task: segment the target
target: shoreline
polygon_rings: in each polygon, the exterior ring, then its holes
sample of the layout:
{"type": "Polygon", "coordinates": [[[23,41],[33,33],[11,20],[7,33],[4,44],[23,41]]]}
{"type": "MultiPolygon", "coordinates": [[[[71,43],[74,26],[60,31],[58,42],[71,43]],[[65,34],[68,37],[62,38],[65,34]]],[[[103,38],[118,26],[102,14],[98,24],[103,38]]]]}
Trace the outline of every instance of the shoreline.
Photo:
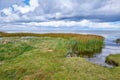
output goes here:
{"type": "MultiPolygon", "coordinates": [[[[74,33],[42,33],[42,34],[38,34],[38,33],[5,33],[5,32],[0,32],[1,33],[7,37],[45,37],[45,36],[50,36],[50,37],[61,37],[61,38],[64,38],[67,37],[67,38],[71,38],[71,36],[73,37],[77,36],[78,37],[78,36],[98,36],[98,37],[102,37],[103,38],[102,36],[99,36],[99,35],[93,35],[93,34],[91,35],[91,34],[74,34],[74,33]],[[67,35],[63,37],[62,35],[67,35]],[[49,35],[52,35],[52,36],[49,35]],[[71,35],[71,36],[68,35],[71,35]],[[56,34],[57,34],[57,35],[56,34]],[[69,36],[69,37],[68,36],[69,36]]],[[[96,60],[94,61],[94,57],[92,57],[93,58],[93,60],[90,59],[88,58],[87,57],[88,61],[95,63],[95,64],[101,65],[101,66],[107,66],[107,67],[111,67],[111,65],[110,64],[108,64],[105,62],[105,59],[103,61],[104,61],[104,63],[99,63],[99,62],[96,62],[96,60]]],[[[101,53],[100,53],[101,56],[101,53]]],[[[105,57],[106,58],[107,56],[105,57]]],[[[1,37],[2,38],[2,37],[1,37]]],[[[104,49],[104,48],[103,48],[104,49]]],[[[105,48],[106,49],[106,48],[105,48]]],[[[108,54],[108,53],[107,54],[108,54]]],[[[95,55],[95,54],[94,54],[95,55]]],[[[99,54],[98,54],[99,55],[99,54]]]]}

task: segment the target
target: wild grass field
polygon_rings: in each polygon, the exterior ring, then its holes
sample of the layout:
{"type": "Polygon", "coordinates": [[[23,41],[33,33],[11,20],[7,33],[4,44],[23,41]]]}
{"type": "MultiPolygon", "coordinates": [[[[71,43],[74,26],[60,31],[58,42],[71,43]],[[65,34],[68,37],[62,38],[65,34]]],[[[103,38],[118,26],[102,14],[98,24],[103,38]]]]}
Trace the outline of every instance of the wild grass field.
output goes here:
{"type": "Polygon", "coordinates": [[[100,66],[99,65],[88,62],[87,60],[81,57],[66,57],[66,54],[69,48],[72,48],[74,53],[74,51],[83,52],[91,51],[96,51],[97,49],[95,48],[99,48],[103,47],[103,37],[94,35],[89,35],[69,34],[38,34],[35,36],[36,34],[29,35],[31,33],[26,33],[27,35],[22,36],[18,36],[21,34],[19,33],[17,34],[13,33],[15,34],[2,33],[0,38],[0,80],[120,80],[120,67],[109,68],[100,66]],[[81,44],[81,46],[77,45],[77,49],[74,49],[74,43],[81,44]],[[72,41],[73,43],[70,42],[72,41]]]}

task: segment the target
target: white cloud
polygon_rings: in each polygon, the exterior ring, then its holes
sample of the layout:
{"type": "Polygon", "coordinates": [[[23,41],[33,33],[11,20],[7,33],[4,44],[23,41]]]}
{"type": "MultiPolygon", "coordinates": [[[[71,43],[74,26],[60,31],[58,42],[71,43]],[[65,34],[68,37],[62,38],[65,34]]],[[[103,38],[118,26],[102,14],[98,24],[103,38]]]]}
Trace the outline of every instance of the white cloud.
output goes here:
{"type": "Polygon", "coordinates": [[[37,27],[42,26],[43,27],[47,26],[58,27],[62,27],[60,26],[65,27],[72,27],[73,25],[73,27],[77,26],[79,28],[83,28],[81,27],[87,28],[88,28],[88,27],[92,29],[93,28],[99,29],[100,28],[104,28],[102,29],[107,28],[105,29],[114,28],[115,29],[120,28],[120,24],[114,24],[114,22],[94,22],[87,20],[83,20],[81,21],[56,21],[42,22],[34,22],[26,23],[22,23],[22,25],[31,26],[39,26],[37,27]]]}
{"type": "Polygon", "coordinates": [[[21,19],[25,20],[29,20],[30,18],[27,17],[29,16],[25,15],[30,12],[33,12],[39,5],[38,0],[30,0],[30,4],[29,2],[30,5],[19,6],[15,4],[13,5],[11,6],[13,7],[9,7],[2,10],[0,12],[4,13],[6,16],[4,17],[1,16],[0,18],[1,22],[13,22],[19,20],[23,20],[21,19]],[[21,14],[23,15],[20,15],[21,14]]]}
{"type": "Polygon", "coordinates": [[[49,28],[51,28],[55,30],[57,29],[57,30],[61,29],[59,30],[66,30],[65,28],[69,29],[68,30],[68,31],[71,30],[75,29],[73,30],[86,29],[120,29],[120,23],[118,22],[113,23],[115,22],[93,22],[88,20],[76,21],[65,21],[61,20],[63,21],[56,21],[42,22],[34,22],[24,23],[26,22],[19,23],[15,23],[1,24],[0,31],[9,31],[9,30],[13,31],[11,30],[16,31],[36,31],[37,29],[37,31],[41,30],[39,31],[44,30],[49,30],[49,28]]]}
{"type": "Polygon", "coordinates": [[[12,8],[8,7],[10,8],[6,8],[1,11],[2,12],[6,15],[8,16],[12,14],[12,8]]]}
{"type": "Polygon", "coordinates": [[[10,15],[6,17],[3,17],[5,18],[1,21],[6,22],[13,22],[21,18],[16,14],[11,14],[13,15],[10,15]]]}
{"type": "Polygon", "coordinates": [[[30,5],[21,6],[15,5],[13,5],[13,8],[16,10],[14,11],[18,11],[23,14],[27,13],[32,12],[39,6],[38,1],[39,0],[30,0],[29,4],[30,2],[30,5]]]}
{"type": "Polygon", "coordinates": [[[96,10],[99,12],[104,12],[99,14],[107,15],[111,15],[120,14],[120,0],[108,0],[104,6],[102,6],[98,9],[96,10]]]}
{"type": "MultiPolygon", "coordinates": [[[[59,27],[63,26],[67,27],[72,26],[84,27],[95,28],[120,28],[120,24],[113,23],[109,22],[104,22],[105,21],[103,20],[110,21],[120,21],[120,4],[120,0],[92,0],[94,1],[88,0],[51,0],[30,0],[29,5],[25,5],[24,1],[20,1],[18,0],[11,2],[8,0],[8,2],[6,0],[2,0],[2,3],[7,3],[6,5],[10,5],[6,7],[4,9],[0,10],[0,13],[3,13],[7,16],[4,16],[0,15],[0,21],[3,23],[9,22],[9,24],[20,22],[20,25],[24,25],[24,27],[32,26],[30,28],[33,26],[39,27],[40,26],[52,26],[59,27]],[[92,22],[93,20],[96,21],[100,21],[98,22],[92,22]],[[75,19],[77,18],[78,20],[76,21],[75,19]],[[103,22],[99,22],[102,21],[104,21],[103,22]],[[28,22],[30,23],[25,23],[28,22]],[[10,2],[10,4],[8,3],[10,2]],[[117,16],[119,17],[116,17],[117,16]],[[80,21],[81,20],[83,21],[80,21]],[[42,21],[44,22],[41,22],[42,21]]],[[[3,7],[5,6],[3,5],[1,6],[3,7]]],[[[1,5],[1,2],[0,4],[1,5]]]]}
{"type": "MultiPolygon", "coordinates": [[[[34,17],[40,16],[44,16],[44,18],[49,19],[53,18],[57,19],[73,17],[73,18],[75,17],[79,17],[83,19],[86,18],[90,17],[88,18],[91,19],[99,19],[104,21],[104,19],[110,21],[108,20],[112,21],[112,18],[114,18],[113,21],[114,19],[116,20],[120,20],[119,18],[117,18],[115,19],[115,16],[120,16],[120,7],[119,3],[120,5],[120,0],[93,0],[95,1],[87,0],[64,0],[66,1],[60,0],[51,0],[53,1],[45,0],[30,0],[29,5],[25,5],[25,4],[23,5],[24,2],[19,4],[20,3],[16,3],[20,1],[16,1],[8,7],[11,8],[11,5],[14,10],[13,12],[12,10],[12,14],[16,14],[21,17],[20,15],[22,14],[27,15],[30,20],[31,20],[31,17],[34,21],[34,17]]],[[[10,14],[6,12],[8,11],[3,11],[6,13],[10,15],[10,14]]],[[[3,0],[1,1],[4,2],[3,0]]],[[[6,5],[8,5],[7,3],[6,5]]],[[[7,7],[6,9],[8,9],[7,7]]],[[[8,12],[10,12],[9,10],[8,12]]],[[[23,19],[24,21],[24,18],[23,19]]]]}
{"type": "Polygon", "coordinates": [[[12,12],[12,8],[10,7],[8,8],[6,8],[1,11],[1,12],[5,13],[3,14],[7,16],[3,17],[0,17],[1,22],[11,22],[19,19],[20,18],[19,15],[12,12]]]}

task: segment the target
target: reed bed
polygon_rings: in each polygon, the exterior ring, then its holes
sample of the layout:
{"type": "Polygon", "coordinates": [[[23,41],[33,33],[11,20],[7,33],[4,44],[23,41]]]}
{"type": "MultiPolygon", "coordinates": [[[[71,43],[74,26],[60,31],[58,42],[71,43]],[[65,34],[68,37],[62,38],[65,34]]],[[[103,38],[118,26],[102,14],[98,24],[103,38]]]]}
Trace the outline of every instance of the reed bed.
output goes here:
{"type": "Polygon", "coordinates": [[[99,53],[100,53],[104,45],[104,44],[102,40],[92,39],[83,40],[75,39],[71,39],[68,45],[70,45],[68,47],[69,53],[67,54],[71,54],[71,57],[74,53],[75,54],[78,56],[84,56],[91,57],[94,55],[92,54],[99,53]]]}

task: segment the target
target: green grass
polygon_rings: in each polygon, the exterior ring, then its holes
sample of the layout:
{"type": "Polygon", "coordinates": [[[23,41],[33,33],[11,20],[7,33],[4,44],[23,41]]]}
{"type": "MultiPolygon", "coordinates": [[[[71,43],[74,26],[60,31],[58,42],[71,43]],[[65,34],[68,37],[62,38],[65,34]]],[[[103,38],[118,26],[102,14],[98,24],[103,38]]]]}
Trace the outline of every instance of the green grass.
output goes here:
{"type": "Polygon", "coordinates": [[[0,47],[0,61],[13,58],[18,56],[22,54],[27,51],[31,50],[33,47],[26,43],[22,42],[17,42],[13,41],[11,42],[4,43],[2,44],[1,42],[0,47]]]}
{"type": "MultiPolygon", "coordinates": [[[[81,57],[75,57],[67,58],[65,57],[66,53],[68,50],[67,48],[70,41],[70,39],[61,37],[21,37],[17,36],[19,37],[2,37],[2,39],[0,39],[0,45],[2,45],[0,48],[0,54],[3,53],[1,54],[5,53],[4,54],[0,56],[4,56],[4,60],[3,58],[0,62],[1,63],[3,64],[0,64],[0,80],[119,80],[120,78],[120,67],[111,68],[111,69],[104,67],[99,66],[95,64],[91,63],[87,61],[81,57]],[[6,58],[6,54],[8,54],[8,52],[11,52],[11,56],[7,56],[6,58]],[[19,55],[16,53],[20,53],[19,55]],[[27,49],[26,47],[27,45],[27,49]],[[3,47],[3,51],[2,49],[3,47]]],[[[92,35],[92,38],[82,35],[86,41],[86,42],[93,39],[97,39],[99,38],[95,36],[93,37],[92,35]]],[[[73,37],[75,38],[73,39],[78,39],[78,35],[77,38],[73,37]]],[[[80,39],[78,40],[82,41],[82,39],[80,39]]]]}
{"type": "MultiPolygon", "coordinates": [[[[61,38],[67,39],[69,40],[68,44],[65,45],[67,45],[68,53],[69,54],[72,56],[75,56],[75,54],[78,56],[86,56],[86,54],[88,58],[89,57],[93,56],[93,54],[98,53],[100,53],[104,44],[103,42],[104,38],[102,36],[92,35],[87,35],[75,34],[67,33],[69,34],[61,33],[49,33],[45,34],[29,33],[8,33],[0,32],[1,37],[29,37],[27,36],[32,37],[46,37],[61,38]]],[[[58,47],[60,48],[61,43],[59,43],[58,47]]]]}
{"type": "Polygon", "coordinates": [[[120,54],[112,54],[106,57],[106,62],[115,66],[120,66],[120,54]]]}

